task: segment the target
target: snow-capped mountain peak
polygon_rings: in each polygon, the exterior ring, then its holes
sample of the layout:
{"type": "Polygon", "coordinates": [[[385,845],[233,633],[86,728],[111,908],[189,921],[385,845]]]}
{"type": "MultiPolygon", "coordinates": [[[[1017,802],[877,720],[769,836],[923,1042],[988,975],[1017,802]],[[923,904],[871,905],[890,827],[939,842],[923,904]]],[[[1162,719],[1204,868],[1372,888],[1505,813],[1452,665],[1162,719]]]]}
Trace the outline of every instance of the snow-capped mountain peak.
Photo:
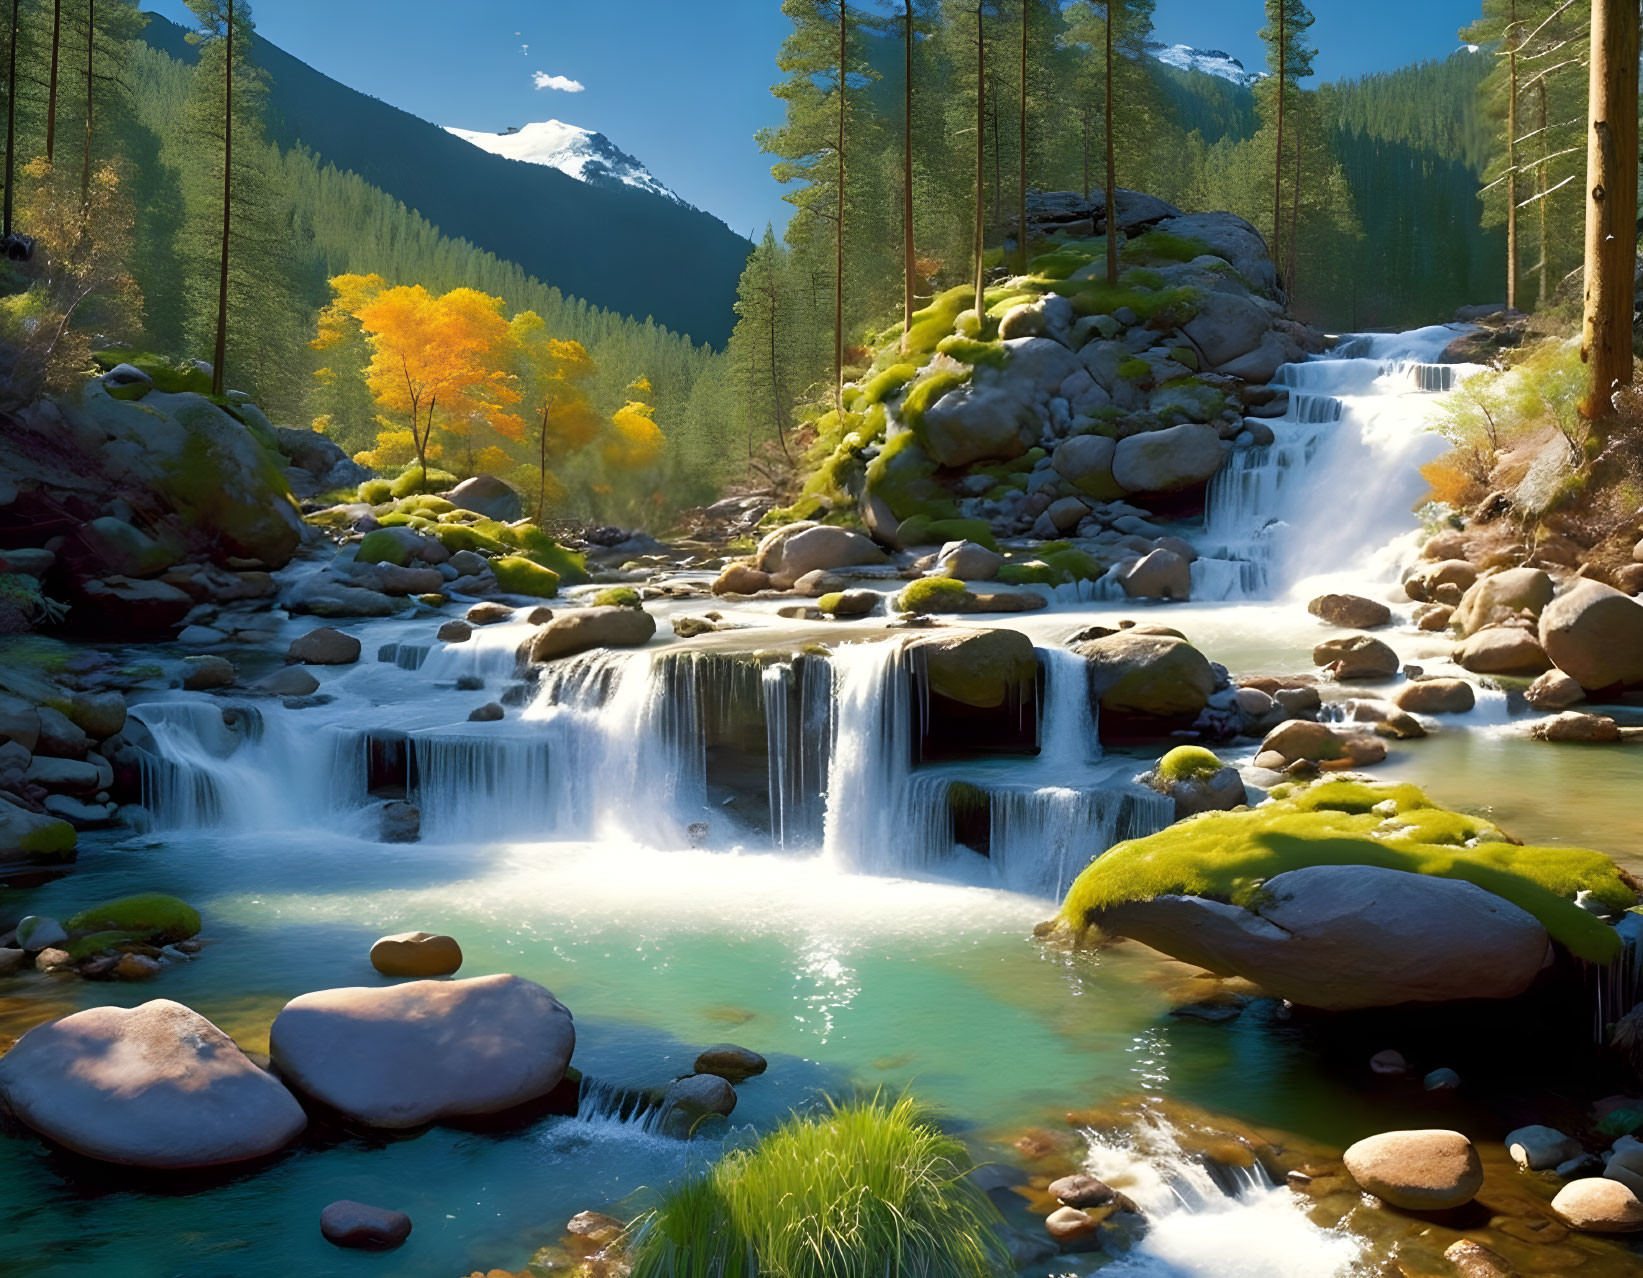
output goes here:
{"type": "Polygon", "coordinates": [[[652,174],[637,158],[617,148],[604,134],[554,120],[530,123],[498,134],[445,126],[448,132],[480,148],[505,158],[553,167],[578,180],[594,186],[639,188],[685,206],[686,202],[652,174]]]}
{"type": "Polygon", "coordinates": [[[1222,50],[1199,49],[1184,44],[1164,45],[1160,43],[1152,43],[1147,46],[1149,54],[1161,62],[1183,70],[1196,70],[1247,87],[1266,77],[1266,72],[1249,72],[1238,59],[1222,50]]]}

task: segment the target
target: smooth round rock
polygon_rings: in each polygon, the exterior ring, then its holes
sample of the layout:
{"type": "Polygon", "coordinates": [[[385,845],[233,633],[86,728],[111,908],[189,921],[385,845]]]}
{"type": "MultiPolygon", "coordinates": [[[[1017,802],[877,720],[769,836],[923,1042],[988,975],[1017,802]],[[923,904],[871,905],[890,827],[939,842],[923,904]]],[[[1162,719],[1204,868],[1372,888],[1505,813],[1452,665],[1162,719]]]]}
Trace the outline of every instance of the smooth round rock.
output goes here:
{"type": "Polygon", "coordinates": [[[420,980],[385,988],[349,987],[311,992],[291,1000],[275,1019],[270,1034],[270,1055],[284,1077],[299,1090],[360,1123],[381,1128],[409,1128],[443,1118],[499,1112],[540,1097],[562,1082],[576,1042],[572,1015],[546,988],[513,974],[498,974],[453,981],[420,980]]]}
{"type": "Polygon", "coordinates": [[[665,1091],[662,1101],[665,1130],[676,1136],[688,1136],[703,1119],[716,1115],[728,1116],[736,1107],[737,1095],[730,1083],[717,1075],[695,1074],[675,1081],[665,1091]]]}
{"type": "Polygon", "coordinates": [[[1052,1212],[1045,1220],[1045,1228],[1051,1239],[1064,1251],[1079,1251],[1092,1249],[1099,1244],[1099,1220],[1082,1210],[1069,1206],[1063,1206],[1052,1212]]]}
{"type": "Polygon", "coordinates": [[[734,1084],[765,1072],[768,1063],[764,1057],[748,1049],[732,1044],[718,1044],[705,1049],[695,1060],[692,1070],[699,1075],[714,1075],[734,1084]]]}
{"type": "Polygon", "coordinates": [[[1484,1184],[1481,1160],[1469,1139],[1459,1132],[1440,1129],[1390,1131],[1358,1141],[1346,1151],[1344,1159],[1347,1170],[1360,1187],[1393,1206],[1413,1211],[1434,1211],[1457,1207],[1472,1200],[1484,1184]]]}
{"type": "Polygon", "coordinates": [[[321,627],[294,640],[288,648],[288,660],[314,665],[342,665],[355,663],[360,657],[361,643],[357,638],[331,627],[321,627]]]}
{"type": "Polygon", "coordinates": [[[229,1037],[208,1020],[180,1003],[160,998],[134,1008],[96,1007],[31,1029],[0,1061],[0,1097],[25,1124],[82,1155],[110,1162],[156,1168],[202,1167],[262,1157],[287,1145],[306,1127],[307,1118],[295,1098],[276,1079],[249,1060],[229,1037]]]}
{"type": "Polygon", "coordinates": [[[60,946],[68,941],[68,935],[59,921],[51,917],[30,915],[25,917],[16,925],[16,941],[23,950],[32,952],[60,946]]]}
{"type": "Polygon", "coordinates": [[[1627,1233],[1643,1231],[1643,1203],[1631,1189],[1618,1181],[1604,1177],[1592,1177],[1572,1181],[1562,1187],[1552,1201],[1552,1210],[1570,1227],[1583,1231],[1601,1233],[1627,1233]]]}
{"type": "Polygon", "coordinates": [[[415,931],[382,937],[372,945],[369,955],[371,965],[385,976],[425,978],[448,976],[459,970],[463,961],[463,955],[457,940],[447,935],[415,931]]]}
{"type": "Polygon", "coordinates": [[[1114,1199],[1114,1192],[1105,1182],[1094,1176],[1086,1173],[1076,1173],[1055,1180],[1048,1187],[1048,1192],[1067,1207],[1082,1209],[1104,1205],[1114,1199]]]}
{"type": "Polygon", "coordinates": [[[299,697],[313,695],[320,687],[318,679],[301,667],[292,666],[272,673],[258,682],[257,687],[274,695],[299,697]]]}
{"type": "Polygon", "coordinates": [[[1460,679],[1436,678],[1412,682],[1399,689],[1392,699],[1400,709],[1410,712],[1428,714],[1466,713],[1475,707],[1475,692],[1471,683],[1460,679]]]}
{"type": "Polygon", "coordinates": [[[412,1220],[405,1213],[349,1200],[338,1200],[329,1204],[321,1213],[320,1228],[326,1240],[340,1247],[371,1250],[390,1250],[401,1245],[412,1231],[412,1220]]]}

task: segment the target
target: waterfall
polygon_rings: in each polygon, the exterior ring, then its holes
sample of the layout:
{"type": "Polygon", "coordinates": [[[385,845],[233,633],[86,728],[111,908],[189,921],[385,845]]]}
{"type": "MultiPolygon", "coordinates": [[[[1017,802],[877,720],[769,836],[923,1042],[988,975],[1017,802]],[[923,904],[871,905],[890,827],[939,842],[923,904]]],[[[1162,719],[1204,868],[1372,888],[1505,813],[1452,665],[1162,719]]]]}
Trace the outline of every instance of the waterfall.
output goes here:
{"type": "Polygon", "coordinates": [[[906,863],[897,851],[906,847],[909,819],[909,779],[915,748],[911,665],[905,645],[898,640],[885,643],[847,644],[832,654],[833,734],[825,800],[823,848],[826,855],[840,865],[870,872],[895,873],[906,863]]]}
{"type": "Polygon", "coordinates": [[[1344,1231],[1326,1230],[1308,1221],[1289,1189],[1275,1185],[1258,1164],[1247,1167],[1214,1164],[1185,1152],[1174,1129],[1164,1120],[1148,1115],[1127,1136],[1116,1138],[1088,1132],[1087,1170],[1133,1200],[1147,1218],[1147,1231],[1128,1254],[1100,1271],[1111,1278],[1341,1278],[1355,1272],[1364,1244],[1344,1231]]]}
{"type": "Polygon", "coordinates": [[[778,849],[814,847],[822,840],[823,811],[832,724],[832,673],[825,664],[811,657],[767,665],[761,674],[765,716],[771,839],[778,849]]]}

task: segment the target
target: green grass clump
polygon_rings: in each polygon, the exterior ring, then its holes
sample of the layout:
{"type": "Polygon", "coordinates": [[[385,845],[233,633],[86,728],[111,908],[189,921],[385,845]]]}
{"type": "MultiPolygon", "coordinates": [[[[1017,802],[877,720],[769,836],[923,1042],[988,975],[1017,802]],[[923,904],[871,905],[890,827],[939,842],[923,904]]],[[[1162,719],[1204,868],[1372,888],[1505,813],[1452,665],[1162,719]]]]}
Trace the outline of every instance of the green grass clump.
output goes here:
{"type": "Polygon", "coordinates": [[[940,576],[922,578],[911,583],[895,597],[894,606],[898,611],[912,613],[965,611],[975,596],[957,579],[940,576]]]}
{"type": "Polygon", "coordinates": [[[71,933],[106,933],[115,932],[129,934],[123,939],[141,939],[156,944],[165,944],[188,939],[198,934],[202,926],[198,912],[178,898],[158,893],[147,893],[106,902],[75,914],[64,921],[64,929],[71,933]]]}
{"type": "Polygon", "coordinates": [[[1156,768],[1158,776],[1164,780],[1174,782],[1208,778],[1218,774],[1224,765],[1212,751],[1201,746],[1177,746],[1163,756],[1156,768]]]}
{"type": "Polygon", "coordinates": [[[1085,869],[1069,892],[1061,914],[1076,927],[1086,926],[1104,908],[1166,894],[1191,894],[1243,906],[1257,902],[1266,882],[1282,872],[1314,866],[1364,865],[1467,881],[1508,901],[1537,918],[1552,936],[1582,960],[1606,963],[1620,955],[1621,943],[1615,930],[1573,901],[1584,890],[1613,912],[1631,908],[1637,898],[1610,857],[1590,850],[1514,845],[1492,823],[1435,807],[1417,787],[1342,779],[1302,787],[1276,786],[1270,801],[1248,811],[1207,813],[1146,838],[1120,843],[1085,869]]]}
{"type": "Polygon", "coordinates": [[[633,1278],[983,1278],[1012,1271],[996,1209],[966,1176],[971,1164],[962,1143],[939,1130],[927,1114],[908,1097],[891,1103],[878,1099],[830,1106],[816,1116],[793,1116],[748,1149],[732,1151],[706,1173],[676,1185],[632,1228],[630,1254],[633,1278]]]}
{"type": "Polygon", "coordinates": [[[1092,241],[1080,241],[1061,245],[1049,253],[1041,255],[1030,262],[1030,269],[1033,274],[1052,281],[1064,280],[1105,253],[1104,241],[1099,239],[1092,241]],[[1092,249],[1086,245],[1099,246],[1092,249]]]}
{"type": "Polygon", "coordinates": [[[1009,351],[1002,341],[984,341],[959,334],[954,334],[942,340],[938,346],[939,353],[974,367],[1003,368],[1008,361],[1009,351]]]}
{"type": "Polygon", "coordinates": [[[361,482],[357,490],[357,500],[376,506],[392,500],[391,483],[387,479],[375,478],[361,482]]]}
{"type": "Polygon", "coordinates": [[[491,561],[490,566],[501,589],[508,593],[536,597],[553,597],[558,593],[559,575],[523,556],[502,556],[491,561]]]}
{"type": "Polygon", "coordinates": [[[424,472],[420,465],[413,464],[405,469],[390,485],[390,494],[396,499],[402,499],[421,493],[436,493],[455,487],[458,482],[457,477],[449,472],[431,467],[424,472]]]}
{"type": "Polygon", "coordinates": [[[969,374],[955,371],[939,371],[916,384],[904,399],[901,412],[904,421],[916,433],[922,429],[924,412],[945,394],[965,384],[969,379],[969,374]]]}
{"type": "Polygon", "coordinates": [[[642,608],[641,596],[632,587],[618,586],[604,589],[596,593],[592,601],[594,606],[606,606],[642,608]]]}

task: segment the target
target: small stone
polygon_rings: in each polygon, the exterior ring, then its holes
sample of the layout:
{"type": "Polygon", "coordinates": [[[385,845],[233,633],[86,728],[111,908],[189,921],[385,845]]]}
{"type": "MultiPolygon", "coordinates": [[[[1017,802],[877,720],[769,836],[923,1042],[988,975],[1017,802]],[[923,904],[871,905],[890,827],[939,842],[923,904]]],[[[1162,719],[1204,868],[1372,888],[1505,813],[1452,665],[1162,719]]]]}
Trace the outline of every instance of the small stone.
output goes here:
{"type": "Polygon", "coordinates": [[[531,609],[526,618],[527,625],[538,626],[546,624],[553,619],[554,613],[551,608],[544,606],[539,606],[531,609]]]}
{"type": "Polygon", "coordinates": [[[361,644],[357,638],[331,627],[321,627],[306,634],[293,641],[288,650],[288,659],[305,664],[332,665],[352,664],[360,658],[361,644]]]}
{"type": "Polygon", "coordinates": [[[751,1077],[764,1073],[768,1063],[764,1057],[748,1049],[732,1044],[719,1044],[705,1049],[694,1061],[693,1070],[697,1075],[715,1075],[733,1084],[740,1083],[751,1077]]]}
{"type": "Polygon", "coordinates": [[[17,944],[25,951],[39,951],[65,944],[68,939],[67,933],[58,920],[47,916],[30,915],[23,918],[17,925],[15,930],[17,944]]]}
{"type": "Polygon", "coordinates": [[[1045,1220],[1045,1230],[1063,1252],[1078,1252],[1096,1249],[1100,1244],[1100,1223],[1098,1219],[1079,1209],[1064,1205],[1052,1212],[1045,1220]]]}
{"type": "Polygon", "coordinates": [[[319,689],[319,681],[308,671],[299,667],[289,667],[266,676],[258,682],[257,687],[276,696],[302,697],[311,695],[319,689]]]}
{"type": "Polygon", "coordinates": [[[1066,1206],[1081,1209],[1105,1205],[1113,1200],[1114,1192],[1105,1182],[1087,1173],[1077,1173],[1054,1180],[1048,1187],[1048,1192],[1066,1206]]]}
{"type": "Polygon", "coordinates": [[[237,672],[232,663],[221,656],[208,655],[185,658],[183,663],[185,672],[182,685],[185,690],[194,691],[209,690],[230,685],[236,680],[237,672]]]}
{"type": "Polygon", "coordinates": [[[662,1104],[668,1134],[682,1137],[690,1135],[702,1120],[717,1115],[727,1116],[734,1111],[737,1101],[736,1091],[728,1081],[715,1075],[696,1074],[675,1081],[664,1092],[662,1104]]]}
{"type": "Polygon", "coordinates": [[[1525,698],[1534,709],[1550,712],[1563,711],[1586,700],[1585,691],[1578,682],[1560,670],[1555,669],[1538,676],[1525,693],[1525,698]]]}
{"type": "Polygon", "coordinates": [[[378,972],[391,977],[429,978],[454,974],[461,967],[463,956],[458,941],[447,935],[415,931],[382,937],[372,945],[369,955],[371,964],[378,972]]]}
{"type": "Polygon", "coordinates": [[[1392,699],[1400,709],[1415,713],[1430,714],[1466,713],[1475,707],[1475,692],[1471,683],[1461,679],[1435,678],[1410,683],[1399,689],[1392,699]]]}
{"type": "Polygon", "coordinates": [[[502,720],[505,716],[504,708],[498,703],[491,702],[472,711],[468,717],[470,722],[493,722],[502,720]]]}
{"type": "Polygon", "coordinates": [[[130,981],[147,979],[159,973],[162,966],[159,960],[143,954],[130,953],[121,955],[114,965],[111,972],[114,979],[130,981]]]}
{"type": "Polygon", "coordinates": [[[322,1235],[330,1242],[340,1247],[374,1250],[388,1250],[400,1246],[411,1233],[412,1223],[408,1215],[395,1210],[377,1207],[350,1200],[338,1200],[330,1204],[322,1211],[320,1224],[322,1235]]]}
{"type": "Polygon", "coordinates": [[[1461,1079],[1458,1073],[1452,1069],[1443,1067],[1429,1072],[1423,1080],[1424,1089],[1433,1092],[1455,1091],[1461,1086],[1461,1079]]]}
{"type": "Polygon", "coordinates": [[[1531,1170],[1542,1170],[1552,1168],[1581,1154],[1583,1150],[1579,1143],[1560,1131],[1543,1125],[1532,1125],[1509,1131],[1504,1142],[1512,1159],[1521,1167],[1531,1170]]]}
{"type": "Polygon", "coordinates": [[[459,643],[467,641],[471,637],[472,627],[465,621],[453,619],[445,622],[441,625],[436,633],[436,637],[439,641],[447,643],[459,643]]]}
{"type": "Polygon", "coordinates": [[[1461,1239],[1450,1245],[1442,1254],[1453,1265],[1461,1278],[1519,1278],[1519,1271],[1498,1254],[1482,1244],[1471,1239],[1461,1239]]]}
{"type": "Polygon", "coordinates": [[[574,1216],[566,1223],[565,1234],[597,1250],[602,1249],[617,1241],[625,1230],[625,1225],[619,1220],[603,1213],[592,1211],[583,1211],[574,1216]]]}
{"type": "Polygon", "coordinates": [[[1531,735],[1535,740],[1556,743],[1611,743],[1619,741],[1621,736],[1617,721],[1608,717],[1566,710],[1531,725],[1531,735]]]}
{"type": "Polygon", "coordinates": [[[49,946],[35,955],[35,968],[42,972],[54,972],[72,969],[76,963],[66,951],[49,946]]]}
{"type": "Polygon", "coordinates": [[[704,618],[688,616],[672,617],[671,625],[676,636],[687,639],[716,631],[717,627],[713,622],[704,618]]]}
{"type": "Polygon", "coordinates": [[[466,614],[466,620],[476,626],[484,626],[508,621],[513,615],[514,610],[506,605],[491,601],[485,601],[472,606],[466,614]]]}
{"type": "Polygon", "coordinates": [[[1328,624],[1355,630],[1365,630],[1390,624],[1393,617],[1388,606],[1377,601],[1350,594],[1327,594],[1314,598],[1308,605],[1308,612],[1328,624]]]}
{"type": "Polygon", "coordinates": [[[1371,1071],[1379,1076],[1400,1077],[1406,1075],[1409,1068],[1404,1057],[1395,1050],[1388,1049],[1377,1053],[1372,1057],[1369,1063],[1371,1071]]]}
{"type": "Polygon", "coordinates": [[[25,969],[28,965],[28,957],[25,951],[18,948],[0,947],[0,978],[9,977],[25,969]]]}

